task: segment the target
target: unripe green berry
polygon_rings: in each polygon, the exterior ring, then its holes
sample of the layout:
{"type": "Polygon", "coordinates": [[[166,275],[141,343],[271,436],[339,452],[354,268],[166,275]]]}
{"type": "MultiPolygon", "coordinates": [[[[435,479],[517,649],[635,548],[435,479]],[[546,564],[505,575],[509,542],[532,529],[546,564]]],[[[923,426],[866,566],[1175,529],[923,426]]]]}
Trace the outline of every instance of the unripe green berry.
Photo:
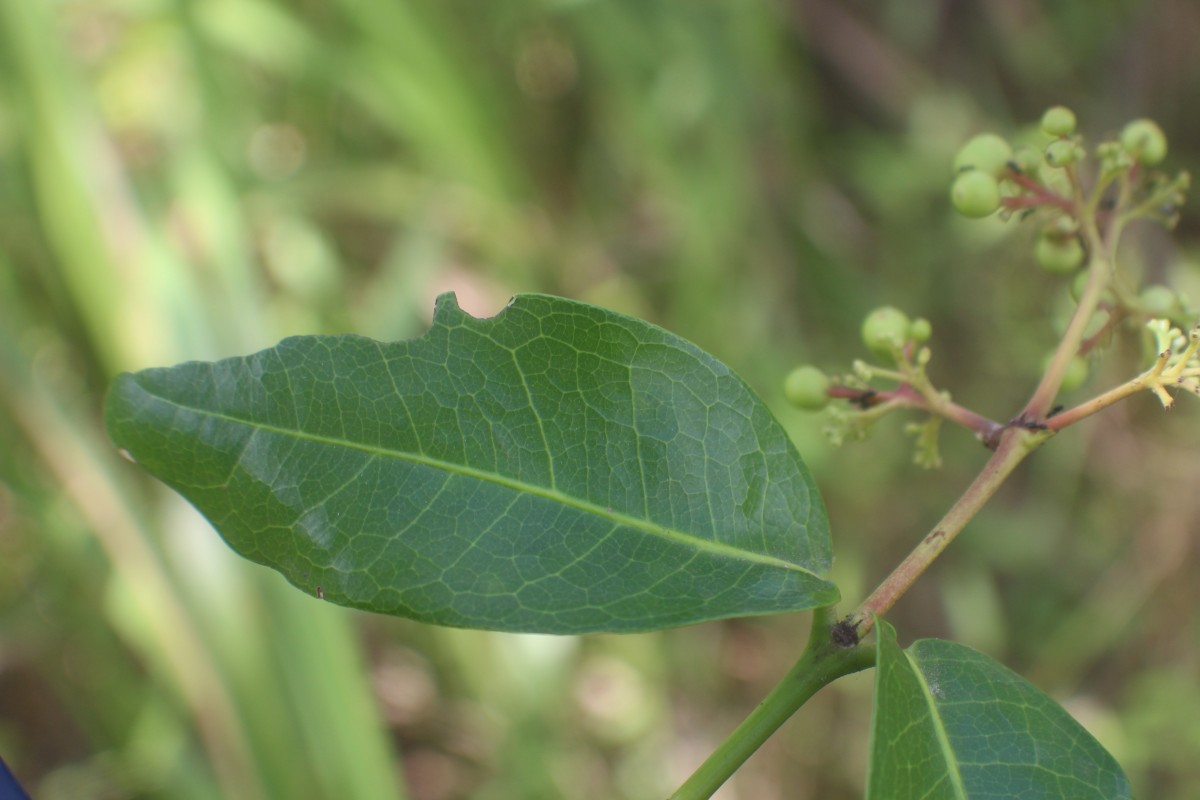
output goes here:
{"type": "Polygon", "coordinates": [[[1060,169],[1044,161],[1036,173],[1037,180],[1050,190],[1064,196],[1071,196],[1072,187],[1069,179],[1064,170],[1060,169]]]}
{"type": "Polygon", "coordinates": [[[997,177],[1003,174],[1013,154],[1012,146],[997,134],[985,133],[971,138],[958,152],[954,161],[954,171],[976,170],[997,177]]]}
{"type": "Polygon", "coordinates": [[[1039,236],[1035,245],[1034,258],[1040,266],[1050,272],[1061,274],[1072,272],[1082,264],[1084,259],[1084,250],[1077,237],[1072,235],[1064,237],[1053,233],[1044,233],[1039,236]]]}
{"type": "Polygon", "coordinates": [[[1040,123],[1042,131],[1051,136],[1060,137],[1070,136],[1074,132],[1076,124],[1075,113],[1065,106],[1055,106],[1048,109],[1043,115],[1040,123]]]}
{"type": "Polygon", "coordinates": [[[1064,167],[1080,159],[1083,154],[1082,149],[1074,142],[1063,138],[1050,143],[1045,150],[1045,159],[1047,163],[1055,167],[1064,167]]]}
{"type": "Polygon", "coordinates": [[[791,371],[785,379],[784,388],[786,398],[790,404],[800,409],[814,411],[822,410],[830,401],[828,390],[831,384],[829,378],[819,369],[813,366],[801,366],[791,371]]]}
{"type": "Polygon", "coordinates": [[[1180,310],[1179,295],[1170,287],[1155,284],[1146,287],[1139,293],[1138,304],[1143,312],[1154,317],[1169,318],[1180,310]]]}
{"type": "Polygon", "coordinates": [[[893,307],[885,306],[876,309],[869,314],[864,321],[862,329],[862,337],[865,345],[874,354],[881,357],[890,357],[905,344],[910,334],[910,322],[908,317],[901,311],[893,307]]]}
{"type": "MultiPolygon", "coordinates": [[[[1089,277],[1088,270],[1079,271],[1072,283],[1070,290],[1070,297],[1077,302],[1081,299],[1089,277]]],[[[1114,294],[1111,289],[1105,288],[1101,293],[1099,299],[1099,304],[1107,306],[1112,306],[1117,302],[1114,294]]]]}
{"type": "MultiPolygon", "coordinates": [[[[1089,374],[1089,366],[1086,358],[1075,354],[1069,361],[1060,385],[1060,391],[1069,392],[1081,386],[1086,380],[1089,374]]],[[[1051,357],[1047,357],[1044,366],[1048,366],[1051,357]]]]}
{"type": "Polygon", "coordinates": [[[1120,142],[1122,146],[1132,157],[1144,165],[1150,166],[1160,163],[1167,155],[1167,139],[1160,127],[1154,121],[1147,119],[1139,119],[1126,124],[1120,136],[1120,142]]]}
{"type": "Polygon", "coordinates": [[[1112,316],[1109,311],[1097,308],[1089,317],[1087,322],[1084,327],[1084,331],[1083,335],[1085,339],[1094,338],[1111,325],[1112,321],[1112,316]]]}
{"type": "Polygon", "coordinates": [[[1040,149],[1027,145],[1018,145],[1013,152],[1012,160],[1022,174],[1032,174],[1043,162],[1043,154],[1040,149]]]}
{"type": "Polygon", "coordinates": [[[958,212],[970,218],[982,218],[994,213],[1000,206],[1001,196],[996,178],[985,172],[974,170],[959,174],[952,186],[951,195],[952,203],[958,212]]]}
{"type": "Polygon", "coordinates": [[[909,329],[909,338],[918,343],[922,343],[930,339],[932,332],[931,324],[926,318],[917,318],[911,322],[909,329]]]}

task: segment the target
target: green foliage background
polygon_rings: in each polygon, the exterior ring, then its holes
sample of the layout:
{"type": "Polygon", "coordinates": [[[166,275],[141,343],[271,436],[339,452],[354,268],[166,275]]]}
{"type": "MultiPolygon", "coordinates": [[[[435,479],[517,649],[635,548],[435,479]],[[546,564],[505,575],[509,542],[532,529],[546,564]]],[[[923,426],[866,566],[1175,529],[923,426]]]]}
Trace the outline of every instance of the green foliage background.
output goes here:
{"type": "MultiPolygon", "coordinates": [[[[1028,394],[1063,308],[1062,285],[1027,266],[1031,229],[954,219],[946,201],[953,150],[976,130],[1013,131],[1058,101],[1076,108],[1085,134],[1108,135],[1133,116],[1153,116],[1172,139],[1171,167],[1197,170],[1200,13],[1189,0],[1092,4],[758,2],[375,0],[80,0],[0,4],[0,752],[37,797],[651,798],[665,796],[783,673],[803,643],[804,616],[703,625],[655,635],[549,638],[444,630],[327,607],[231,554],[190,508],[119,459],[100,432],[100,396],[116,371],[252,352],[292,333],[351,331],[393,340],[424,330],[437,292],[453,288],[468,311],[491,315],[516,291],[548,291],[638,314],[692,340],[732,365],[780,411],[828,498],[842,594],[856,601],[933,523],[985,457],[969,436],[948,430],[944,471],[919,474],[899,425],[885,425],[868,444],[830,452],[814,419],[784,409],[777,386],[788,367],[806,360],[837,370],[859,355],[858,320],[883,301],[934,321],[934,378],[991,417],[1009,415],[1028,394]]],[[[1063,434],[1032,461],[892,615],[902,639],[948,636],[995,656],[1064,702],[1117,756],[1143,797],[1186,798],[1200,782],[1200,597],[1194,581],[1200,520],[1194,403],[1164,416],[1150,398],[1139,398],[1063,434]]],[[[864,789],[871,676],[867,673],[821,694],[726,787],[724,798],[856,798],[864,789]]],[[[1200,297],[1195,202],[1174,238],[1148,229],[1130,243],[1127,264],[1200,297]]],[[[1126,378],[1137,348],[1114,347],[1091,386],[1126,378]]]]}

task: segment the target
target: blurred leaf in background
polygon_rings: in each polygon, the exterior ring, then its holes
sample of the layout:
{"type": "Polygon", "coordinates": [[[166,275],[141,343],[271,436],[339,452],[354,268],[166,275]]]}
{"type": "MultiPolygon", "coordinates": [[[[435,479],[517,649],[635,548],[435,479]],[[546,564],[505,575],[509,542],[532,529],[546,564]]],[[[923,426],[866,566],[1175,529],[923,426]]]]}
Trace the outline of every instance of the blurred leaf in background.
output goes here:
{"type": "MultiPolygon", "coordinates": [[[[640,315],[694,341],[737,369],[779,409],[828,498],[841,590],[850,602],[897,559],[965,484],[984,456],[973,441],[948,437],[942,473],[915,474],[904,437],[881,431],[870,444],[831,453],[814,421],[783,411],[776,385],[795,362],[838,366],[859,355],[855,332],[864,311],[885,301],[934,321],[934,379],[986,413],[1001,417],[1025,397],[1054,334],[1048,327],[1064,287],[1028,270],[1028,231],[955,221],[946,202],[953,150],[976,130],[1011,131],[1058,101],[1074,107],[1087,131],[1115,131],[1129,117],[1153,116],[1171,136],[1173,164],[1196,171],[1199,12],[1189,0],[1097,4],[756,2],[372,0],[78,0],[0,3],[0,751],[36,797],[649,798],[666,795],[782,674],[803,642],[802,617],[706,624],[657,635],[549,639],[436,629],[329,608],[232,555],[194,513],[122,462],[101,434],[99,398],[117,371],[253,352],[291,333],[354,332],[395,340],[424,330],[437,292],[453,289],[468,312],[491,315],[516,291],[549,291],[640,315]],[[964,370],[986,352],[989,372],[964,370]]],[[[1197,624],[1195,417],[1134,402],[1058,437],[889,619],[908,637],[944,635],[989,652],[1065,703],[1121,760],[1141,797],[1186,798],[1197,781],[1195,704],[1177,700],[1200,654],[1197,624]]],[[[820,695],[726,787],[726,798],[849,798],[863,795],[871,678],[861,676],[820,695]]],[[[1147,233],[1126,258],[1200,298],[1195,204],[1173,238],[1147,233]]],[[[1119,350],[1099,370],[1098,382],[1125,377],[1119,350]]]]}

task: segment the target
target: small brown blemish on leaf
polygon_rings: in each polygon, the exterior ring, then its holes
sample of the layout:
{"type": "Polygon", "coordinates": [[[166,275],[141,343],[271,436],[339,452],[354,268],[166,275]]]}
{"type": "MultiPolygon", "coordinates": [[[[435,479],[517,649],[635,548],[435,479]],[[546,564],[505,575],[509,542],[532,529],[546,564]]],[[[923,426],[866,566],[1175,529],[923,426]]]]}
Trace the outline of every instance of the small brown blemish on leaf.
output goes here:
{"type": "Polygon", "coordinates": [[[317,585],[315,591],[315,593],[318,600],[324,600],[325,595],[323,587],[321,585],[317,585]]]}

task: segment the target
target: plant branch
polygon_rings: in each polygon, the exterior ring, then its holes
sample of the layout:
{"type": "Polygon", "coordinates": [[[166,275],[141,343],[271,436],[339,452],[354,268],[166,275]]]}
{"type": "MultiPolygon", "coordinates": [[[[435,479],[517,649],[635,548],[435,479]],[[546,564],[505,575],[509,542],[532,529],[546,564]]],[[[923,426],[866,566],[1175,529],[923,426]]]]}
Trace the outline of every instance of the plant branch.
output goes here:
{"type": "Polygon", "coordinates": [[[830,397],[845,399],[863,409],[885,407],[889,410],[908,408],[926,411],[945,419],[970,431],[985,444],[996,439],[1006,426],[954,402],[931,388],[927,391],[907,382],[894,390],[857,389],[843,386],[832,387],[827,391],[830,397]]]}
{"type": "Polygon", "coordinates": [[[1104,245],[1092,224],[1087,231],[1087,240],[1092,254],[1086,282],[1078,304],[1065,332],[1042,378],[1018,419],[1030,422],[1042,422],[1051,408],[1072,358],[1079,353],[1090,318],[1098,306],[1103,291],[1108,284],[1111,276],[1111,263],[1101,252],[1104,245]]]}
{"type": "Polygon", "coordinates": [[[875,648],[871,646],[838,644],[833,638],[832,607],[814,610],[813,624],[805,650],[794,666],[768,695],[672,796],[670,800],[703,800],[711,797],[746,760],[802,705],[822,688],[836,679],[873,666],[875,661],[875,648]]]}
{"type": "Polygon", "coordinates": [[[875,664],[875,649],[861,645],[862,640],[979,512],[1023,460],[1062,429],[1142,390],[1152,391],[1167,409],[1175,402],[1167,388],[1184,388],[1200,395],[1200,325],[1193,329],[1182,353],[1172,337],[1180,333],[1161,320],[1160,354],[1151,368],[1134,379],[1069,410],[1048,416],[1073,358],[1090,350],[1135,305],[1114,279],[1117,242],[1123,227],[1130,218],[1151,214],[1164,197],[1177,204],[1189,178],[1185,174],[1134,209],[1127,210],[1131,189],[1130,171],[1102,175],[1086,198],[1076,167],[1064,166],[1072,196],[1064,197],[1012,165],[1008,178],[1028,194],[1003,198],[1002,205],[1010,211],[1051,205],[1077,220],[1089,257],[1086,281],[1076,309],[1038,385],[1020,413],[1007,424],[997,423],[954,403],[931,383],[924,371],[931,352],[912,341],[894,351],[899,371],[855,363],[855,384],[829,387],[828,396],[845,399],[859,408],[855,420],[869,422],[897,408],[917,408],[973,431],[994,452],[976,477],[935,527],[850,615],[834,623],[832,606],[816,610],[806,649],[787,675],[670,799],[699,800],[710,797],[802,705],[829,682],[875,664]],[[1084,336],[1109,284],[1118,298],[1101,330],[1089,338],[1084,336]],[[1113,179],[1119,179],[1118,198],[1111,208],[1101,208],[1113,179]],[[875,377],[896,381],[900,386],[887,392],[869,386],[875,377]]]}
{"type": "Polygon", "coordinates": [[[1048,205],[1057,207],[1069,213],[1073,213],[1075,207],[1071,200],[1054,192],[1040,182],[1019,172],[1013,171],[1008,176],[1011,181],[1028,191],[1029,195],[1022,196],[1008,197],[1003,200],[1003,205],[1007,208],[1014,210],[1048,205]]]}
{"type": "Polygon", "coordinates": [[[1140,376],[1072,408],[1050,417],[1046,422],[1047,429],[1057,431],[1099,412],[1121,400],[1147,388],[1144,376],[1140,376]]]}
{"type": "Polygon", "coordinates": [[[939,398],[938,403],[930,405],[929,410],[934,413],[971,431],[985,444],[999,435],[1004,430],[1004,425],[981,415],[949,400],[939,398]]]}
{"type": "Polygon", "coordinates": [[[1053,432],[1039,426],[1035,428],[1011,427],[1004,432],[994,453],[973,482],[928,535],[921,542],[842,624],[852,629],[857,639],[862,639],[874,626],[875,616],[883,616],[962,530],[994,494],[1007,477],[1026,456],[1052,436],[1053,432]]]}
{"type": "Polygon", "coordinates": [[[1150,369],[1131,380],[1081,404],[1056,415],[1046,421],[1046,428],[1055,432],[1092,415],[1132,395],[1144,390],[1151,390],[1167,409],[1171,408],[1174,402],[1165,387],[1185,385],[1184,379],[1200,377],[1200,369],[1188,367],[1190,357],[1200,346],[1200,335],[1192,335],[1188,349],[1174,359],[1175,363],[1171,365],[1173,353],[1169,350],[1162,351],[1150,369]]]}

